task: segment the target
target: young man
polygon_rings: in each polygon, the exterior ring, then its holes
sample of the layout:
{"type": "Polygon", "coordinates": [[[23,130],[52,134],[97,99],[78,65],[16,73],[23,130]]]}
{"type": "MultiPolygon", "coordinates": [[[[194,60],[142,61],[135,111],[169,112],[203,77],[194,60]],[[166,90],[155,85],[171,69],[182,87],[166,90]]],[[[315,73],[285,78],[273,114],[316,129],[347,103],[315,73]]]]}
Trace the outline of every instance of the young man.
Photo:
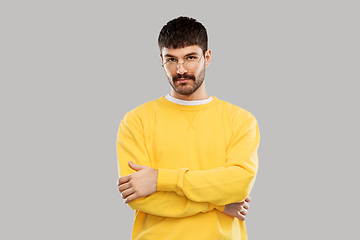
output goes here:
{"type": "Polygon", "coordinates": [[[160,32],[158,41],[161,61],[171,87],[171,93],[158,99],[146,103],[128,112],[120,123],[117,141],[117,148],[119,172],[118,188],[127,204],[136,211],[135,216],[132,239],[248,239],[244,221],[250,199],[248,196],[254,183],[258,165],[257,151],[259,143],[259,132],[256,119],[246,110],[208,95],[205,90],[205,69],[211,62],[211,51],[207,45],[207,35],[205,27],[194,19],[182,16],[167,23],[160,32]]]}

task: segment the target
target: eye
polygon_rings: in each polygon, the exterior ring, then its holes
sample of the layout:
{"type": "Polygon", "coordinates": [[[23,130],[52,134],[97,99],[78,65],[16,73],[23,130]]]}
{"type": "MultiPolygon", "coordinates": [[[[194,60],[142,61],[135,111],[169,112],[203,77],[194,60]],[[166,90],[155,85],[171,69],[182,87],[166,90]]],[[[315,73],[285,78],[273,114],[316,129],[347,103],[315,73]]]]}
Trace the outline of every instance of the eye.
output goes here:
{"type": "Polygon", "coordinates": [[[195,56],[190,56],[186,59],[189,60],[196,60],[199,59],[195,56]]]}
{"type": "Polygon", "coordinates": [[[172,62],[176,62],[178,61],[174,58],[170,58],[165,61],[170,63],[172,62]]]}

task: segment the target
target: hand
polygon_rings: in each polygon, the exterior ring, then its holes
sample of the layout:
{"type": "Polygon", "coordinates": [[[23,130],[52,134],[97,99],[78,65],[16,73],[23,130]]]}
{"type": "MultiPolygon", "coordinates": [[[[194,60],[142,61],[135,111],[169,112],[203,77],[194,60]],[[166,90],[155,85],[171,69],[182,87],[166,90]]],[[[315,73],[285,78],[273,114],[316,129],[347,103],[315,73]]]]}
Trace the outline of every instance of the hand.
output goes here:
{"type": "Polygon", "coordinates": [[[122,195],[125,201],[123,202],[128,203],[138,198],[147,196],[153,194],[157,189],[157,182],[158,170],[145,166],[136,164],[130,161],[129,162],[129,166],[137,172],[123,177],[119,178],[118,183],[118,188],[122,195]]]}
{"type": "Polygon", "coordinates": [[[225,204],[225,208],[222,212],[230,216],[235,217],[242,221],[246,220],[245,219],[246,214],[247,215],[249,207],[250,206],[249,203],[251,201],[251,197],[249,196],[242,202],[237,203],[233,203],[226,205],[225,204]]]}

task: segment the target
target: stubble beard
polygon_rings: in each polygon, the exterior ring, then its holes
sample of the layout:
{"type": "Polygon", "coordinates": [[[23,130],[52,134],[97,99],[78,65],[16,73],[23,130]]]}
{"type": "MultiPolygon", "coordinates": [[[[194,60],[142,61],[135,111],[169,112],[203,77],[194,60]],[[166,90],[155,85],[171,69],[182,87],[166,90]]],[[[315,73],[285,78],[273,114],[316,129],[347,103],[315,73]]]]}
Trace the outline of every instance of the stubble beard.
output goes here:
{"type": "Polygon", "coordinates": [[[204,67],[199,73],[196,77],[194,75],[186,73],[182,75],[178,74],[174,76],[170,77],[167,75],[169,82],[172,87],[178,94],[183,95],[190,95],[194,93],[203,83],[205,78],[205,65],[204,67]],[[178,83],[177,80],[181,78],[191,79],[190,80],[190,82],[184,83],[178,83]]]}

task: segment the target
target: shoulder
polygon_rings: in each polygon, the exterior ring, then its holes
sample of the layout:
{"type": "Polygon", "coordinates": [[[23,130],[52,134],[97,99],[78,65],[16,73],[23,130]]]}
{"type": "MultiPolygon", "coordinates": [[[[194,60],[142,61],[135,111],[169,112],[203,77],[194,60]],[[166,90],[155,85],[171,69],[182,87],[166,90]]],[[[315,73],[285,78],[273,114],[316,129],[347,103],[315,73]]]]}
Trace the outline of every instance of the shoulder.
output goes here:
{"type": "Polygon", "coordinates": [[[122,120],[122,122],[127,123],[134,125],[138,125],[143,123],[149,116],[153,115],[157,108],[159,104],[159,99],[155,99],[147,102],[131,110],[125,114],[122,120]]]}
{"type": "Polygon", "coordinates": [[[220,106],[224,112],[224,113],[228,114],[229,120],[230,120],[234,123],[245,122],[255,124],[257,123],[257,121],[253,114],[252,114],[247,110],[239,106],[233,104],[223,100],[218,99],[220,100],[220,106]]]}

